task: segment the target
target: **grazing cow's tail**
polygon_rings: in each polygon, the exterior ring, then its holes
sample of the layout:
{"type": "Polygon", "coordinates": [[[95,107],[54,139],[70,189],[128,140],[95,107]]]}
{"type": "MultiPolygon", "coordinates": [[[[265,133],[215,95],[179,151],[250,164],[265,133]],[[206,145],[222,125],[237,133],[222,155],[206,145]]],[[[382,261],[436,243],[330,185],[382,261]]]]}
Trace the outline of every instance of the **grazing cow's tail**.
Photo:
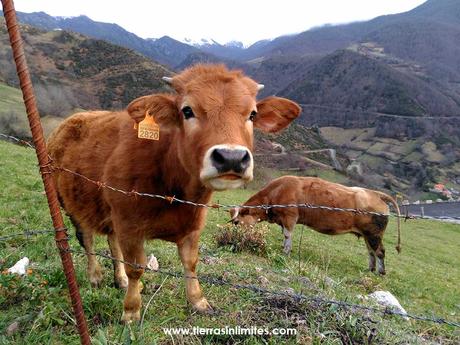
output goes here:
{"type": "Polygon", "coordinates": [[[400,227],[400,210],[398,205],[395,199],[392,197],[386,194],[381,192],[377,192],[381,199],[385,202],[391,203],[394,207],[397,213],[397,221],[398,233],[398,237],[397,246],[395,247],[398,253],[402,252],[401,251],[401,246],[400,227]]]}

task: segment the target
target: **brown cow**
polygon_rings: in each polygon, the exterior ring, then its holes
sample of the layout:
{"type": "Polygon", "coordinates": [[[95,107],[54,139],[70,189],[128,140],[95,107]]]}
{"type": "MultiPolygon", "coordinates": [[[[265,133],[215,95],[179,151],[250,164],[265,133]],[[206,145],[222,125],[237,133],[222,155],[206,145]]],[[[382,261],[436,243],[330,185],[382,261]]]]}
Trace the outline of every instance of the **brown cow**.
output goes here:
{"type": "MultiPolygon", "coordinates": [[[[270,208],[266,210],[259,208],[238,208],[230,210],[233,223],[252,226],[260,221],[266,221],[280,225],[285,236],[284,247],[285,253],[289,254],[291,250],[291,235],[296,224],[304,224],[321,233],[332,235],[350,233],[364,237],[369,253],[369,269],[375,272],[376,264],[376,255],[378,260],[378,270],[379,274],[385,274],[385,268],[384,261],[385,251],[382,240],[388,221],[388,216],[363,214],[361,215],[350,212],[332,211],[319,209],[299,208],[270,208]]],[[[392,197],[380,192],[358,187],[348,187],[317,178],[309,177],[283,176],[272,181],[243,204],[247,206],[264,205],[308,204],[351,209],[357,209],[385,214],[389,214],[388,202],[392,204],[400,215],[398,205],[392,197]]],[[[400,221],[398,216],[398,243],[396,249],[400,252],[400,221]]]]}
{"type": "MultiPolygon", "coordinates": [[[[177,94],[156,94],[139,98],[131,102],[125,112],[108,112],[95,111],[76,114],[64,121],[50,137],[48,147],[55,164],[124,190],[161,194],[200,203],[209,203],[213,191],[240,187],[253,178],[253,127],[269,132],[276,132],[284,128],[300,114],[300,107],[292,101],[274,96],[256,102],[256,93],[262,87],[239,71],[230,71],[221,65],[196,65],[171,78],[165,78],[175,90],[177,94]],[[159,140],[140,139],[133,125],[152,116],[159,127],[159,140]]],[[[142,265],[147,264],[143,246],[145,239],[161,239],[176,242],[186,277],[186,298],[196,310],[204,312],[213,310],[202,294],[195,271],[198,260],[198,240],[205,221],[206,209],[158,199],[140,197],[134,198],[96,186],[72,174],[61,172],[54,175],[61,202],[77,228],[77,236],[88,253],[93,251],[93,233],[106,234],[113,257],[142,265]]],[[[114,262],[115,280],[118,285],[127,287],[122,320],[127,322],[140,319],[141,298],[140,294],[142,269],[114,262]]],[[[92,285],[98,285],[102,278],[101,269],[94,256],[88,255],[88,274],[92,285]]]]}

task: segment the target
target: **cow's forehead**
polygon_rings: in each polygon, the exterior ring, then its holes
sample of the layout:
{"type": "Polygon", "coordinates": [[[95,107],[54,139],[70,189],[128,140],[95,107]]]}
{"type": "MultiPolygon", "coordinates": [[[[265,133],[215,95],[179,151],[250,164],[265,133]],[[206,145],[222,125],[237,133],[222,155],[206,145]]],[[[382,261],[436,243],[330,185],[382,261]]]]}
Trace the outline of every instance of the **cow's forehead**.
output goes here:
{"type": "Polygon", "coordinates": [[[182,107],[187,105],[207,113],[218,108],[221,110],[246,111],[255,108],[256,100],[255,95],[251,94],[245,85],[237,81],[233,81],[226,83],[221,83],[217,82],[212,84],[208,83],[204,85],[198,85],[194,84],[190,87],[185,89],[180,101],[182,107]]]}
{"type": "Polygon", "coordinates": [[[196,65],[189,68],[173,78],[173,86],[180,95],[191,94],[199,94],[199,92],[210,92],[216,94],[223,92],[232,92],[236,94],[247,94],[255,98],[257,91],[257,83],[248,77],[244,75],[242,71],[229,71],[224,65],[196,65]]]}

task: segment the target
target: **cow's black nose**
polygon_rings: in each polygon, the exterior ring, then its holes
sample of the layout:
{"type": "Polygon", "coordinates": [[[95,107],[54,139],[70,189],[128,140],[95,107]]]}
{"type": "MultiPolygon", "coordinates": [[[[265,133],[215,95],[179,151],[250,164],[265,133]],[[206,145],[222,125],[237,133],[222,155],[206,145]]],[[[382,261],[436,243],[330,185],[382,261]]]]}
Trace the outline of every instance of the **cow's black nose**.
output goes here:
{"type": "Polygon", "coordinates": [[[213,165],[219,173],[234,172],[238,174],[242,173],[250,166],[252,158],[248,150],[240,149],[215,148],[211,154],[211,160],[213,165]]]}

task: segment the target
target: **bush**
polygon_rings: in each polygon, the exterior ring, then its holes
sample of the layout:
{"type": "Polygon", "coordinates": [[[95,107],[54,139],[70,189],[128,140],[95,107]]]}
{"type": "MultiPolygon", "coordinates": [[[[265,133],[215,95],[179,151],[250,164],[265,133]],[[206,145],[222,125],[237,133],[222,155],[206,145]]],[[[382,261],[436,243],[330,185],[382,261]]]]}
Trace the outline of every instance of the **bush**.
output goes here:
{"type": "Polygon", "coordinates": [[[244,227],[228,224],[223,226],[219,226],[221,231],[215,236],[216,243],[218,247],[223,247],[228,246],[234,252],[239,253],[244,251],[258,255],[265,256],[267,253],[267,243],[265,239],[268,229],[268,225],[261,224],[249,227],[244,227]]]}
{"type": "Polygon", "coordinates": [[[0,114],[0,132],[4,134],[11,135],[17,137],[21,139],[26,139],[30,138],[30,131],[28,125],[27,118],[25,114],[18,113],[12,110],[2,114],[0,114]]]}
{"type": "Polygon", "coordinates": [[[78,107],[78,102],[71,89],[62,85],[48,84],[36,84],[35,89],[36,97],[38,105],[38,109],[41,116],[50,115],[64,117],[70,114],[74,108],[78,107]]]}

